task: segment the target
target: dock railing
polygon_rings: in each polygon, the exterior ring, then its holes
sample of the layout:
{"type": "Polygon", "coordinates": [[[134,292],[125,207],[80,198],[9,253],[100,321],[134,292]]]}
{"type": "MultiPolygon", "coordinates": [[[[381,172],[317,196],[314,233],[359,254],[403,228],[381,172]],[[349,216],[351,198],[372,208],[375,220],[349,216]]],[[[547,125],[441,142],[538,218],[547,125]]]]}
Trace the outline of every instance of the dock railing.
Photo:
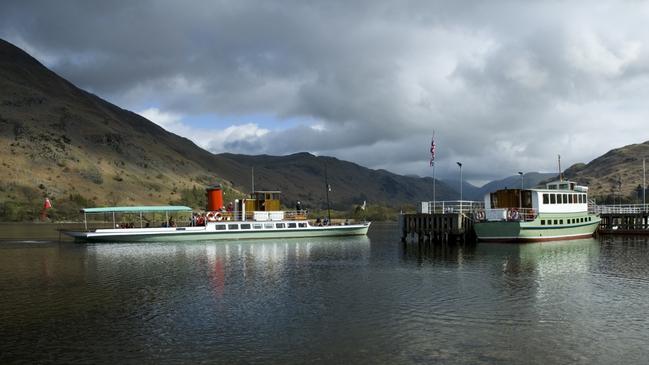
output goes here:
{"type": "Polygon", "coordinates": [[[466,214],[473,213],[484,208],[484,202],[482,201],[457,200],[455,201],[439,201],[421,202],[420,213],[430,214],[435,213],[464,213],[466,214]]]}
{"type": "Polygon", "coordinates": [[[593,205],[591,210],[595,213],[600,214],[634,214],[649,213],[649,204],[620,204],[616,205],[593,205]]]}

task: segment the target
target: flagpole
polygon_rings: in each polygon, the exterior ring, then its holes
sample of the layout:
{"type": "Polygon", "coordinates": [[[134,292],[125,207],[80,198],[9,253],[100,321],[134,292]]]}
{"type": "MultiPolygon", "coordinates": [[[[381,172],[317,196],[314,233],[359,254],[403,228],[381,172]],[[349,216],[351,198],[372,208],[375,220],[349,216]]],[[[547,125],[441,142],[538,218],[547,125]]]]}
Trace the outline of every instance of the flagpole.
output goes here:
{"type": "Polygon", "coordinates": [[[433,163],[433,204],[433,213],[435,213],[436,203],[436,189],[435,172],[435,166],[433,163]]]}
{"type": "Polygon", "coordinates": [[[325,166],[325,177],[326,199],[328,214],[328,219],[329,225],[331,222],[330,208],[329,195],[330,187],[328,183],[327,165],[325,161],[324,168],[325,166]]]}
{"type": "Polygon", "coordinates": [[[436,189],[435,162],[435,142],[434,140],[435,136],[435,132],[433,129],[433,133],[432,137],[430,150],[431,154],[430,164],[433,169],[433,204],[432,213],[435,213],[436,205],[436,189]]]}

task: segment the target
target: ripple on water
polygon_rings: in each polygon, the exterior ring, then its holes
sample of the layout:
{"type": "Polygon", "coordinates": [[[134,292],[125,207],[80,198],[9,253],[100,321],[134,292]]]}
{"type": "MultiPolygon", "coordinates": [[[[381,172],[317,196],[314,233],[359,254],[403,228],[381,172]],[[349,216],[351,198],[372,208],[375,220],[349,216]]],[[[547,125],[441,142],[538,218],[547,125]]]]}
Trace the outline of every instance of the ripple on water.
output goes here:
{"type": "Polygon", "coordinates": [[[643,363],[649,354],[643,343],[649,333],[646,319],[649,312],[649,244],[643,240],[612,239],[554,243],[545,245],[402,246],[392,225],[376,225],[368,238],[177,243],[80,245],[61,243],[0,246],[0,338],[0,361],[84,363],[144,362],[157,363],[293,363],[297,362],[352,363],[465,363],[469,364],[544,363],[643,363]]]}

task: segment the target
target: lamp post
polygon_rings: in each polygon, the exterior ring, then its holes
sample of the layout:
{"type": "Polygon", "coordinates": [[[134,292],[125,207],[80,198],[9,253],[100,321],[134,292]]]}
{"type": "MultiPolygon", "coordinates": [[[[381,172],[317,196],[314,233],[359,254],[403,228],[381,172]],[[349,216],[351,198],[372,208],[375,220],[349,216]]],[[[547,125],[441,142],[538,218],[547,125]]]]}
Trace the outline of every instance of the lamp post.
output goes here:
{"type": "Polygon", "coordinates": [[[523,185],[523,172],[520,172],[519,170],[518,174],[520,175],[521,179],[521,189],[519,195],[519,210],[523,209],[522,208],[522,203],[523,185]]]}
{"type": "Polygon", "coordinates": [[[456,162],[459,167],[460,173],[460,212],[462,212],[462,208],[463,192],[463,184],[462,167],[462,163],[460,162],[456,162]]]}
{"type": "Polygon", "coordinates": [[[646,173],[645,158],[643,158],[643,188],[642,186],[643,192],[643,212],[647,211],[646,210],[646,186],[646,173]]]}

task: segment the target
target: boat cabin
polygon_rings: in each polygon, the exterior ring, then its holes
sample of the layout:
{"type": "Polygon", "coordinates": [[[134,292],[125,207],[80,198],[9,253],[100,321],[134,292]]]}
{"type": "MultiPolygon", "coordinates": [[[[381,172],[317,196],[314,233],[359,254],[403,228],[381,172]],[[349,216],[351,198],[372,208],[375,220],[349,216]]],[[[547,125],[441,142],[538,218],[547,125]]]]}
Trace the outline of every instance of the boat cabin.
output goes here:
{"type": "Polygon", "coordinates": [[[556,181],[546,184],[545,189],[502,189],[486,195],[485,198],[485,205],[488,220],[497,220],[506,219],[514,211],[518,214],[523,215],[528,219],[535,217],[540,213],[572,213],[587,212],[588,208],[587,187],[578,185],[574,182],[568,181],[556,181]]]}
{"type": "Polygon", "coordinates": [[[281,191],[255,191],[250,194],[250,198],[245,199],[245,208],[246,212],[265,211],[280,211],[280,199],[281,191]]]}

